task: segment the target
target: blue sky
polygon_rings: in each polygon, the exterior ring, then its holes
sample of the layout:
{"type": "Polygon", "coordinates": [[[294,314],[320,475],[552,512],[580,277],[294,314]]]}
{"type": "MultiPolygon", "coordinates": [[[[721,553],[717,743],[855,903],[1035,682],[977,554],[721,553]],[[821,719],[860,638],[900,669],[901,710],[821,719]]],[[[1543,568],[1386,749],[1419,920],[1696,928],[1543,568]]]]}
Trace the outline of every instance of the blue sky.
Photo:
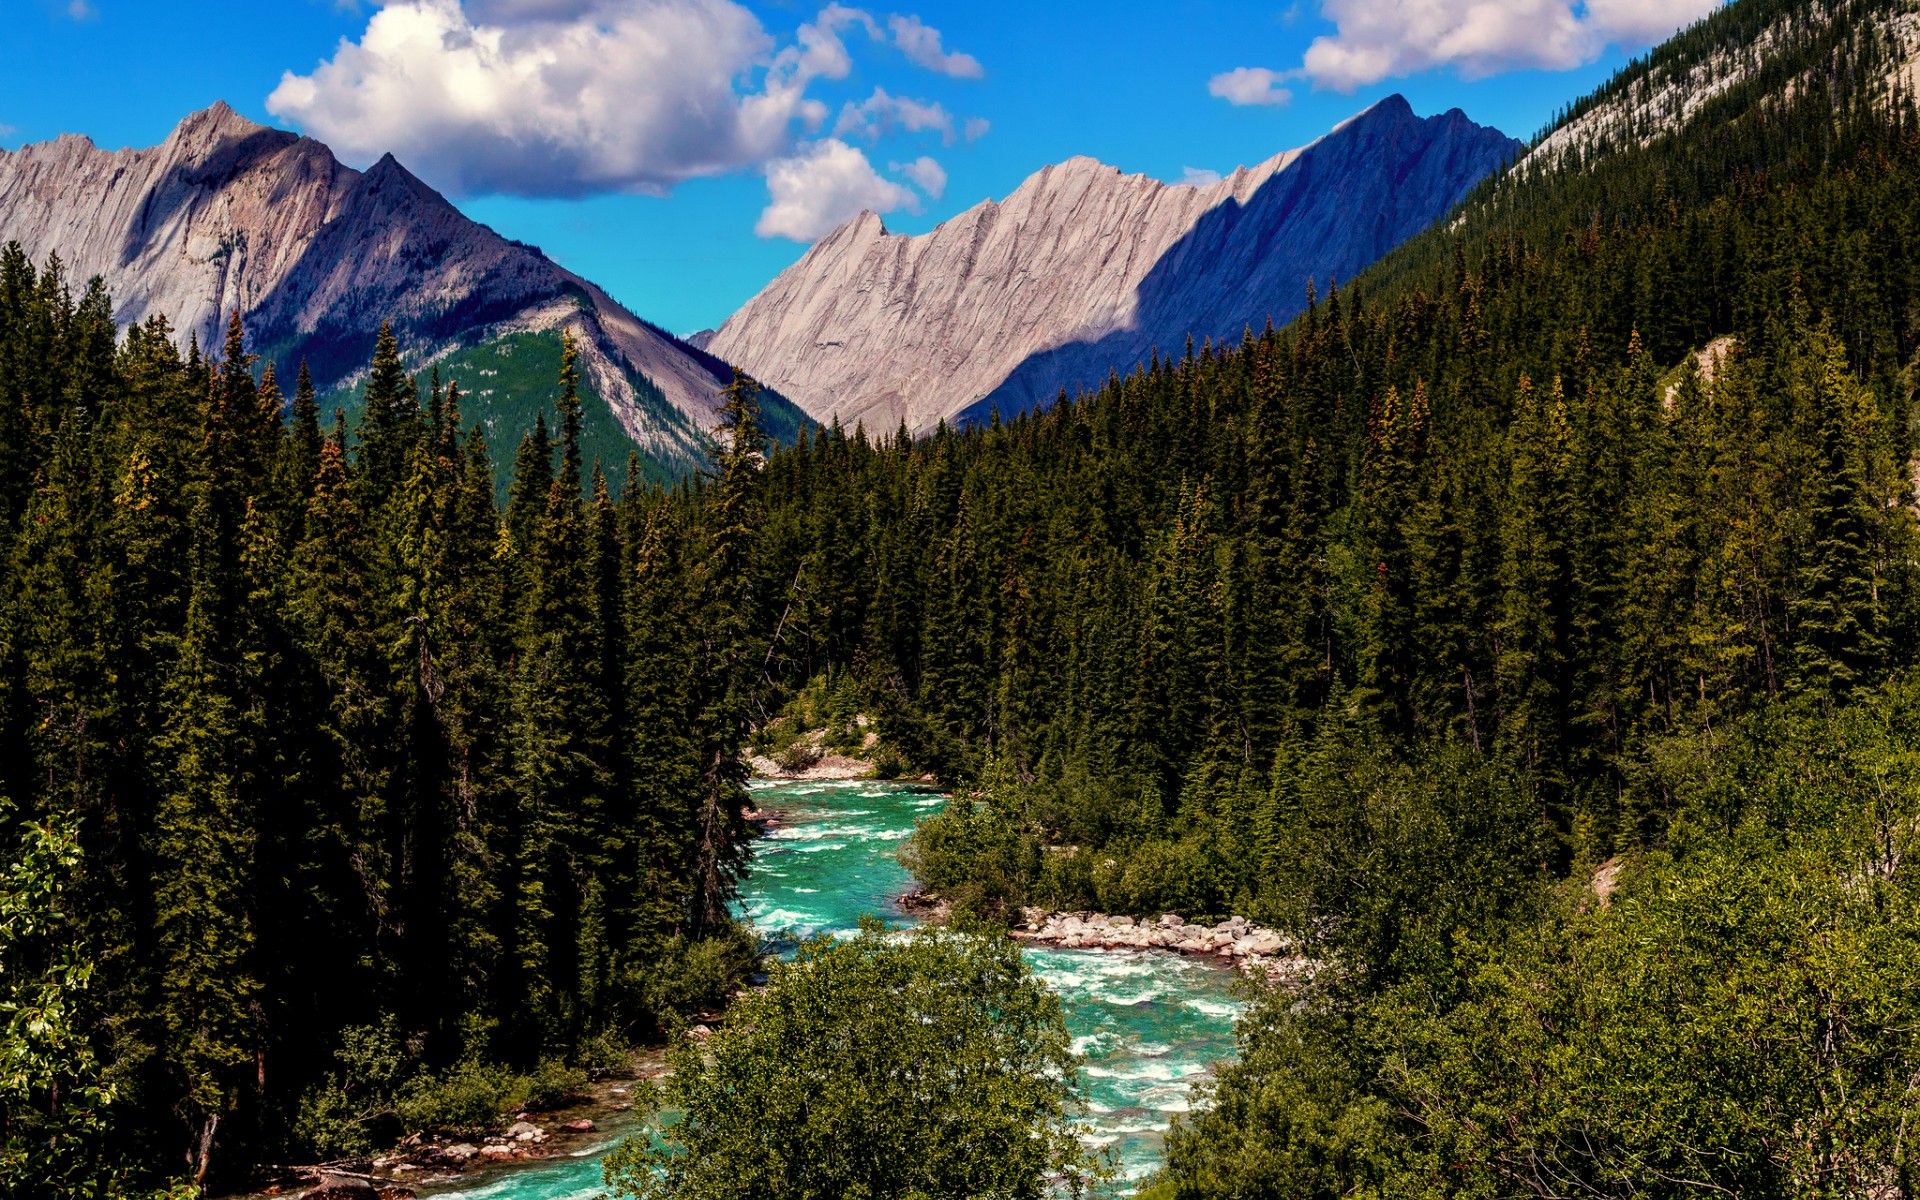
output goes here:
{"type": "Polygon", "coordinates": [[[82,132],[106,148],[157,143],[184,114],[222,98],[253,119],[318,136],[355,167],[389,150],[477,218],[593,279],[638,313],[682,333],[716,324],[804,251],[808,240],[863,205],[885,210],[889,228],[917,233],[987,197],[1002,197],[1037,168],[1079,153],[1171,181],[1254,162],[1308,141],[1375,100],[1398,90],[1424,116],[1453,107],[1523,139],[1646,45],[1706,11],[1716,0],[1165,0],[1159,3],[899,0],[901,6],[702,0],[7,0],[0,50],[0,147],[82,132]]]}

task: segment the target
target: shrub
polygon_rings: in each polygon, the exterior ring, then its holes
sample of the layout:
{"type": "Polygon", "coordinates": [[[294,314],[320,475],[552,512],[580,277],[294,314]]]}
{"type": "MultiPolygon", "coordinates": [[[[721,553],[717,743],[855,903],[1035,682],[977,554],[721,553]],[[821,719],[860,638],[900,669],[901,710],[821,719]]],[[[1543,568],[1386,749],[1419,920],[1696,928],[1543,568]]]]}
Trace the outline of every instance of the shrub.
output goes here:
{"type": "Polygon", "coordinates": [[[675,935],[649,964],[635,972],[627,981],[636,1008],[661,1018],[690,1015],[718,1009],[761,968],[758,943],[750,929],[737,924],[717,936],[697,942],[675,935]]]}
{"type": "Polygon", "coordinates": [[[684,1041],[669,1054],[673,1070],[661,1100],[684,1115],[663,1129],[664,1144],[643,1136],[628,1140],[606,1160],[605,1180],[615,1195],[641,1200],[717,1200],[741,1196],[852,1197],[966,1196],[987,1200],[1017,1200],[1049,1194],[1080,1195],[1096,1173],[1067,1114],[1078,1095],[1077,1073],[1060,1006],[1009,939],[924,929],[900,938],[871,922],[857,939],[815,939],[792,961],[775,965],[768,988],[742,998],[732,1018],[704,1046],[684,1041]]]}

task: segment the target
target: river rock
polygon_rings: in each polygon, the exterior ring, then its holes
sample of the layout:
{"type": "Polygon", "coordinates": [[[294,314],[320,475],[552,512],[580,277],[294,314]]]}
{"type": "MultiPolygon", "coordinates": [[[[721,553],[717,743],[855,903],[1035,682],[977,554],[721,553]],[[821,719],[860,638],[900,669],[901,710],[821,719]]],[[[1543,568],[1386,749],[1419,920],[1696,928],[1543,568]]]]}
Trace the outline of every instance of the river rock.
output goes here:
{"type": "Polygon", "coordinates": [[[369,1181],[348,1176],[324,1175],[317,1186],[305,1194],[303,1200],[380,1200],[379,1190],[369,1181]]]}
{"type": "Polygon", "coordinates": [[[540,1128],[529,1121],[521,1120],[510,1127],[507,1132],[507,1137],[512,1140],[524,1142],[532,1142],[544,1140],[544,1133],[540,1128]]]}
{"type": "Polygon", "coordinates": [[[597,1128],[595,1122],[590,1119],[582,1119],[567,1123],[561,1127],[573,1133],[586,1133],[595,1132],[597,1128]]]}
{"type": "Polygon", "coordinates": [[[467,1143],[458,1143],[453,1145],[432,1147],[419,1155],[418,1160],[421,1164],[428,1166],[462,1166],[480,1153],[480,1147],[467,1143]]]}

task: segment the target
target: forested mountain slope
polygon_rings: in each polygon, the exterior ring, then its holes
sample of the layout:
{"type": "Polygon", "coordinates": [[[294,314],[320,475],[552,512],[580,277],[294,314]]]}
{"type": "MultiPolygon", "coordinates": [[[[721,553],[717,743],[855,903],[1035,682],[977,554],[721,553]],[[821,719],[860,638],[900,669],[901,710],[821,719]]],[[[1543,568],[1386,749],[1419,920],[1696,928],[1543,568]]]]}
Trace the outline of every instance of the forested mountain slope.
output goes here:
{"type": "Polygon", "coordinates": [[[892,234],[869,212],[830,234],[724,323],[709,346],[805,408],[816,420],[887,433],[901,425],[923,434],[942,421],[1027,411],[1143,363],[1156,351],[1175,354],[1187,339],[1230,339],[1301,310],[1308,279],[1350,276],[1438,218],[1476,183],[1516,155],[1520,144],[1453,111],[1422,120],[1395,94],[1353,117],[1322,138],[1207,186],[1170,185],[1081,158],[1044,168],[1000,202],[985,201],[919,237],[892,234]]]}
{"type": "MultiPolygon", "coordinates": [[[[592,402],[602,403],[642,453],[669,475],[700,461],[729,372],[725,365],[630,314],[589,282],[469,219],[388,155],[364,173],[342,166],[321,143],[250,122],[222,103],[188,116],[160,146],[109,152],[74,134],[0,154],[0,242],[17,241],[36,266],[57,254],[75,287],[98,275],[115,298],[115,320],[123,328],[157,314],[207,348],[217,344],[231,313],[242,312],[262,353],[289,376],[304,361],[322,394],[359,379],[371,351],[371,330],[391,321],[409,362],[419,368],[453,351],[520,333],[575,331],[592,402]]],[[[778,429],[791,432],[784,405],[769,398],[778,429]]],[[[503,432],[497,451],[509,451],[524,427],[503,432]]]]}
{"type": "Polygon", "coordinates": [[[1739,0],[1582,103],[1523,168],[1483,185],[1453,225],[1426,233],[1277,333],[1187,355],[1035,416],[906,444],[820,437],[769,462],[768,582],[801,578],[786,636],[797,676],[837,669],[863,681],[886,735],[978,790],[919,835],[916,860],[979,913],[1013,901],[1134,913],[1238,911],[1291,929],[1322,968],[1313,989],[1260,1006],[1207,1111],[1173,1139],[1167,1187],[1180,1195],[1912,1195],[1911,1079],[1920,1074],[1915,837],[1920,821],[1915,655],[1920,639],[1920,547],[1914,514],[1915,358],[1920,339],[1920,129],[1909,94],[1911,13],[1903,4],[1739,0]],[[1708,64],[1711,96],[1659,90],[1708,64]]]}

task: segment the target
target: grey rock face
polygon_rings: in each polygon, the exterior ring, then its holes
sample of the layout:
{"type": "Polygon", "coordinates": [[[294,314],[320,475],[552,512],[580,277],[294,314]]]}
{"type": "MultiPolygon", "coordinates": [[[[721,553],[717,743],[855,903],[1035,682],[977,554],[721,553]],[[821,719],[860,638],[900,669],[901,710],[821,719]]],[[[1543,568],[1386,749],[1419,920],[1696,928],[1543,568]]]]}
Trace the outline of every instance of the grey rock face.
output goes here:
{"type": "Polygon", "coordinates": [[[814,417],[889,433],[901,422],[921,433],[944,419],[1014,413],[1051,400],[1060,389],[1099,385],[1110,370],[1127,371],[1157,348],[1178,355],[1188,337],[1238,340],[1246,328],[1287,320],[1304,307],[1308,279],[1350,276],[1446,212],[1476,184],[1525,147],[1500,132],[1471,123],[1459,110],[1422,120],[1397,95],[1380,102],[1308,147],[1284,153],[1205,188],[1166,184],[1078,157],[1035,174],[1002,202],[984,202],[918,238],[887,233],[877,215],[865,213],[821,241],[722,326],[709,348],[787,396],[814,417]]]}
{"type": "Polygon", "coordinates": [[[379,322],[392,319],[405,350],[422,362],[459,343],[512,333],[571,327],[583,343],[583,368],[637,443],[668,462],[685,458],[713,418],[726,367],[629,313],[595,287],[529,247],[506,239],[466,217],[389,156],[363,173],[340,164],[322,143],[249,122],[222,103],[186,118],[160,146],[107,152],[74,134],[0,155],[0,242],[16,240],[37,264],[57,252],[76,284],[98,274],[110,286],[122,325],[159,314],[206,345],[217,345],[229,312],[242,312],[255,343],[289,369],[305,358],[323,389],[364,369],[379,322]]]}

